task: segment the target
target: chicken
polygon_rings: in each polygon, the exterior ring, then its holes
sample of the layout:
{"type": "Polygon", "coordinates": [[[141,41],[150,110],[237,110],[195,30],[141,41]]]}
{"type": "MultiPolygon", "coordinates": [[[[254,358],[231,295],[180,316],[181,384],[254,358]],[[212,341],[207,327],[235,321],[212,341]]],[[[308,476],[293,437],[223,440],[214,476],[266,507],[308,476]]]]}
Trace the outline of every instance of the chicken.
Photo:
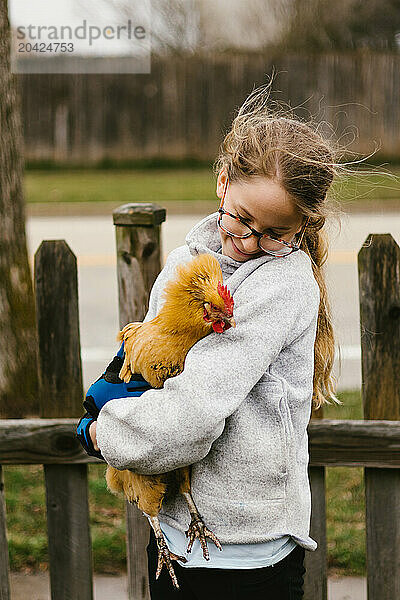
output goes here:
{"type": "MultiPolygon", "coordinates": [[[[218,260],[205,252],[187,263],[178,266],[176,276],[166,284],[163,293],[165,301],[157,316],[146,323],[137,322],[129,323],[118,333],[117,340],[124,341],[125,358],[118,376],[128,383],[134,373],[141,374],[153,388],[162,388],[165,380],[182,373],[187,352],[199,340],[212,332],[222,333],[236,324],[233,318],[233,299],[227,287],[223,285],[222,273],[218,260]]],[[[170,574],[174,587],[180,589],[171,560],[186,562],[186,558],[176,555],[169,551],[159,523],[158,516],[167,489],[184,495],[192,518],[186,535],[189,539],[187,551],[190,552],[195,539],[199,539],[205,560],[210,560],[206,539],[210,538],[221,551],[220,541],[205,525],[198,511],[191,494],[190,475],[190,466],[157,475],[136,474],[129,470],[118,470],[109,465],[106,472],[106,479],[109,490],[113,493],[123,493],[130,503],[134,503],[149,518],[157,540],[158,552],[157,579],[165,563],[170,574]]]]}

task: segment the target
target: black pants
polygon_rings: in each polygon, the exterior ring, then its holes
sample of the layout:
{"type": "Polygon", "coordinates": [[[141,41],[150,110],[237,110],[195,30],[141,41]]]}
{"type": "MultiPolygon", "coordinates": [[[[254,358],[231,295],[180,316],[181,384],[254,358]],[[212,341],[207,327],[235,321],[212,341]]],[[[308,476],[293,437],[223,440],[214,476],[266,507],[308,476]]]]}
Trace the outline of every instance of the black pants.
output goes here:
{"type": "Polygon", "coordinates": [[[174,588],[168,571],[164,564],[158,580],[155,579],[157,564],[157,545],[154,533],[151,528],[149,543],[147,547],[150,594],[152,600],[225,600],[301,600],[303,596],[303,577],[306,571],[303,564],[306,549],[298,545],[283,559],[272,566],[251,569],[226,569],[187,567],[183,567],[175,561],[172,562],[180,587],[179,591],[174,588]]]}

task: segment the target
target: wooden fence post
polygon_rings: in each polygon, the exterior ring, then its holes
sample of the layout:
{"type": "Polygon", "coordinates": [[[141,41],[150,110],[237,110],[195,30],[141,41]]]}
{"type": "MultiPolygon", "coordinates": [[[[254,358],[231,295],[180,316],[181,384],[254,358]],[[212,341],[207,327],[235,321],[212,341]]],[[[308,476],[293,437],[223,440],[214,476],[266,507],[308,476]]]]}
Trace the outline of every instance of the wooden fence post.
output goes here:
{"type": "Polygon", "coordinates": [[[314,552],[306,552],[305,555],[304,565],[306,569],[306,573],[304,577],[304,600],[327,600],[327,550],[326,527],[326,496],[325,473],[325,466],[309,466],[308,470],[310,482],[311,496],[311,511],[310,536],[318,542],[318,549],[314,552]]]}
{"type": "MultiPolygon", "coordinates": [[[[370,234],[358,254],[362,364],[362,391],[364,419],[400,420],[400,248],[390,234],[370,234]]],[[[400,597],[400,469],[366,467],[364,471],[365,479],[366,514],[367,577],[368,600],[392,600],[400,597]]]]}
{"type": "MultiPolygon", "coordinates": [[[[304,578],[304,600],[327,600],[327,550],[326,527],[326,501],[325,466],[309,466],[308,470],[311,494],[311,504],[310,536],[318,542],[318,549],[314,552],[306,552],[305,557],[304,564],[306,571],[304,578]]],[[[310,420],[319,420],[323,418],[323,405],[317,411],[312,407],[310,420]]]]}
{"type": "MultiPolygon", "coordinates": [[[[42,241],[35,255],[35,289],[39,340],[40,388],[40,417],[77,417],[77,422],[83,411],[83,393],[79,328],[77,272],[76,257],[64,240],[42,241]]],[[[51,593],[51,600],[93,600],[92,554],[89,521],[87,464],[44,464],[46,494],[51,593]]]]}
{"type": "MultiPolygon", "coordinates": [[[[120,328],[133,321],[142,321],[146,314],[148,306],[149,293],[155,280],[161,269],[161,225],[166,217],[166,210],[154,203],[133,203],[122,205],[113,211],[113,220],[116,227],[117,265],[118,279],[119,307],[119,318],[120,328]]],[[[146,547],[149,539],[149,525],[147,520],[135,506],[126,502],[127,545],[128,592],[130,600],[149,600],[149,594],[146,547]]]]}

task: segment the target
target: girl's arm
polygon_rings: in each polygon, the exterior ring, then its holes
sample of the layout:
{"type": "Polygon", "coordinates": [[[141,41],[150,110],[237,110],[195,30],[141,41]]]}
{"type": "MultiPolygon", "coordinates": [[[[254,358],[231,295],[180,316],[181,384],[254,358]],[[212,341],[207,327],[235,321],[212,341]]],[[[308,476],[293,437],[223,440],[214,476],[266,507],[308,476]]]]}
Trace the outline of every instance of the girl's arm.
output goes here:
{"type": "Polygon", "coordinates": [[[76,435],[87,454],[104,459],[91,432],[95,431],[97,417],[102,406],[111,398],[110,393],[110,389],[117,389],[111,384],[106,382],[104,378],[106,375],[117,375],[118,365],[122,360],[123,350],[124,344],[122,344],[117,354],[100,377],[90,386],[83,403],[84,407],[86,411],[83,417],[79,420],[76,430],[76,435]]]}
{"type": "MultiPolygon", "coordinates": [[[[80,442],[87,454],[105,460],[97,445],[96,437],[97,417],[101,409],[105,403],[116,397],[124,397],[128,395],[125,384],[118,383],[112,384],[112,380],[116,378],[122,365],[124,354],[124,343],[122,343],[117,353],[112,360],[103,373],[90,387],[86,395],[83,405],[86,411],[77,424],[76,434],[80,442]],[[103,378],[108,372],[107,381],[103,378]]],[[[159,289],[165,276],[164,268],[159,274],[154,283],[150,294],[148,311],[143,321],[148,321],[155,317],[157,313],[157,302],[159,295],[159,289]]],[[[137,396],[144,392],[132,393],[137,396]]],[[[139,385],[135,383],[131,385],[139,385]]],[[[146,386],[150,389],[150,385],[146,386]]]]}
{"type": "Polygon", "coordinates": [[[101,409],[106,403],[115,398],[130,396],[136,397],[141,395],[143,391],[151,389],[150,384],[143,380],[132,380],[128,383],[121,381],[118,375],[124,359],[124,342],[121,347],[101,376],[89,387],[83,404],[86,412],[77,425],[76,434],[83,447],[88,454],[104,459],[99,450],[96,440],[96,420],[101,409]]]}
{"type": "Polygon", "coordinates": [[[86,412],[84,416],[80,420],[77,426],[76,435],[87,454],[91,456],[94,456],[103,460],[105,460],[96,443],[95,445],[91,433],[91,431],[95,433],[95,429],[91,426],[96,426],[96,421],[90,413],[86,412]]]}
{"type": "Polygon", "coordinates": [[[99,452],[99,448],[97,444],[96,431],[96,429],[97,421],[93,421],[90,426],[89,429],[89,434],[93,444],[95,450],[99,452]]]}
{"type": "Polygon", "coordinates": [[[166,380],[162,389],[150,389],[137,398],[121,398],[110,401],[99,411],[97,427],[97,442],[107,462],[118,469],[131,469],[136,473],[153,474],[167,472],[198,461],[207,455],[213,442],[220,436],[225,426],[225,419],[236,410],[284,347],[308,330],[315,335],[319,303],[319,289],[310,267],[306,269],[288,268],[284,279],[280,269],[258,269],[236,290],[234,314],[237,326],[221,334],[213,332],[198,341],[187,353],[183,373],[166,380]]]}

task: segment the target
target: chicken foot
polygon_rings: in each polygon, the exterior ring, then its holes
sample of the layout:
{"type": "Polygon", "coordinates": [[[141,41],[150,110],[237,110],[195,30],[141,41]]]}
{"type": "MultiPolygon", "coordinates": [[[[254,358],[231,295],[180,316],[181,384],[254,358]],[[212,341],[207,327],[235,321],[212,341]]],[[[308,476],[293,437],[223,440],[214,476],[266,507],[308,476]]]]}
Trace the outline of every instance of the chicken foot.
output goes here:
{"type": "Polygon", "coordinates": [[[220,550],[222,550],[221,544],[215,534],[206,527],[200,515],[190,492],[186,491],[187,492],[182,492],[187,502],[191,516],[191,522],[187,531],[185,532],[187,537],[189,537],[189,543],[187,548],[187,552],[190,553],[195,539],[197,536],[201,545],[203,553],[203,557],[207,560],[209,560],[209,553],[205,537],[209,537],[220,550]]]}
{"type": "Polygon", "coordinates": [[[149,517],[156,538],[158,550],[158,562],[156,574],[156,579],[158,579],[162,569],[163,564],[165,564],[169,572],[174,587],[179,590],[179,585],[172,564],[171,560],[179,560],[185,563],[188,560],[182,556],[176,555],[170,551],[166,543],[166,541],[161,529],[158,517],[149,517]]]}

